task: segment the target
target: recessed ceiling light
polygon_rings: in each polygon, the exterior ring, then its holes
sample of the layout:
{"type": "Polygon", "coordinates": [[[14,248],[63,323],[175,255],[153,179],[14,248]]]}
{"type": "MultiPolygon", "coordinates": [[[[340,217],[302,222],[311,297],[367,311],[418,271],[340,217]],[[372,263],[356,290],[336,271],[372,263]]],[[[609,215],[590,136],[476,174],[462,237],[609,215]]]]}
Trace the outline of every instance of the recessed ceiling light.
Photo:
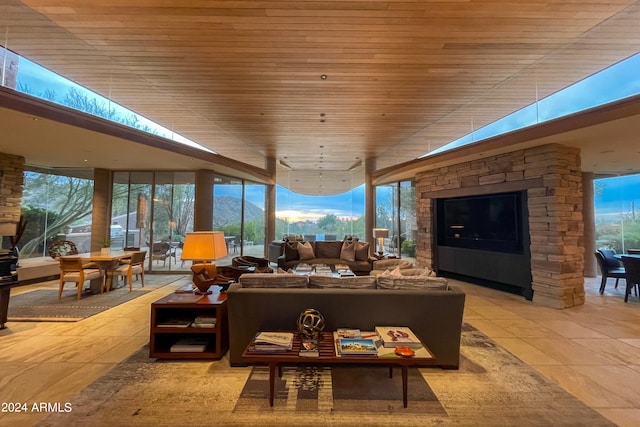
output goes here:
{"type": "Polygon", "coordinates": [[[325,74],[323,74],[319,77],[323,80],[325,80],[329,77],[325,74]]]}

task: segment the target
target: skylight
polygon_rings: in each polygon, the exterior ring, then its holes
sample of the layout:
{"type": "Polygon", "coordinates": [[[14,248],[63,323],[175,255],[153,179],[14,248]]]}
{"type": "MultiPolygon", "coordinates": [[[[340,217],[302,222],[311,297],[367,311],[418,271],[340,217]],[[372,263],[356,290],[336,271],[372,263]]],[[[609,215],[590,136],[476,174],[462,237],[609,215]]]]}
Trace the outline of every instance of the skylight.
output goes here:
{"type": "Polygon", "coordinates": [[[479,142],[485,139],[568,115],[573,113],[638,94],[640,93],[640,52],[549,96],[527,106],[496,121],[474,131],[419,157],[423,158],[469,144],[479,142]]]}
{"type": "Polygon", "coordinates": [[[114,102],[47,69],[23,57],[11,52],[7,55],[7,50],[0,45],[0,53],[2,76],[0,83],[4,86],[8,86],[8,77],[4,74],[8,68],[6,63],[9,56],[18,58],[17,73],[17,83],[14,89],[20,92],[106,119],[201,150],[211,153],[215,152],[114,102]]]}

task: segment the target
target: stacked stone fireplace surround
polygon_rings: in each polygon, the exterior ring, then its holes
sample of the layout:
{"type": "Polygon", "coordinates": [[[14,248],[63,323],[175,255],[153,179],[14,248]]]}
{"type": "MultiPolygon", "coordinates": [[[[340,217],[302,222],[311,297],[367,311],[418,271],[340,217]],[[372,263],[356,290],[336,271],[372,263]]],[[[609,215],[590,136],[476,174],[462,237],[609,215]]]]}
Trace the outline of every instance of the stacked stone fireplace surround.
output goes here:
{"type": "Polygon", "coordinates": [[[417,174],[416,181],[418,228],[416,262],[421,267],[433,266],[435,238],[435,227],[432,210],[435,199],[526,190],[528,210],[533,298],[535,304],[562,309],[584,304],[584,234],[582,186],[582,175],[579,149],[554,144],[550,144],[456,164],[417,174]]]}

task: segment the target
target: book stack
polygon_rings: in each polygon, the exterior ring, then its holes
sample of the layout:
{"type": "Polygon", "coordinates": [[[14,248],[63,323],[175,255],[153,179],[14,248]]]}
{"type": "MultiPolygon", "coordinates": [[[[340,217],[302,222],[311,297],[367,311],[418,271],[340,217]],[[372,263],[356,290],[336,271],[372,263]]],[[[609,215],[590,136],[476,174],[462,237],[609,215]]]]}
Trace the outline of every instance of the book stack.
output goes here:
{"type": "Polygon", "coordinates": [[[299,274],[308,274],[312,273],[313,269],[313,268],[310,264],[304,263],[299,263],[295,268],[295,272],[299,274]]]}
{"type": "Polygon", "coordinates": [[[413,348],[421,348],[422,344],[415,334],[408,327],[390,326],[376,326],[375,331],[379,336],[382,343],[385,348],[392,348],[398,346],[407,346],[413,348]]]}
{"type": "Polygon", "coordinates": [[[160,321],[159,321],[156,326],[158,327],[165,328],[185,328],[190,326],[192,322],[190,320],[180,319],[168,319],[160,321]]]}
{"type": "Polygon", "coordinates": [[[330,266],[325,264],[316,264],[318,265],[314,265],[315,274],[320,275],[332,275],[333,273],[330,266]]]}
{"type": "Polygon", "coordinates": [[[214,328],[216,325],[216,317],[212,316],[202,315],[198,315],[194,320],[191,325],[192,327],[199,328],[214,328]]]}
{"type": "Polygon", "coordinates": [[[254,337],[253,344],[253,349],[256,351],[290,351],[293,346],[293,342],[294,334],[290,332],[260,332],[254,337]]]}
{"type": "Polygon", "coordinates": [[[306,339],[306,338],[302,340],[301,345],[299,352],[299,356],[306,357],[319,357],[319,348],[318,341],[313,339],[306,339]]]}
{"type": "Polygon", "coordinates": [[[170,352],[204,352],[209,341],[208,337],[188,337],[182,338],[176,341],[170,348],[170,352]]]}

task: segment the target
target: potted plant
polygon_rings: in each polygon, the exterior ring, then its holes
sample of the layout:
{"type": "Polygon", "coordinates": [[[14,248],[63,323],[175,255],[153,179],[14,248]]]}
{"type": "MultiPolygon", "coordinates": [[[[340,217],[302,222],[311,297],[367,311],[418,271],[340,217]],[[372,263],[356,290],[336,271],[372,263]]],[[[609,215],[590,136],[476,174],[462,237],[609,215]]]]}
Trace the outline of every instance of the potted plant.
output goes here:
{"type": "Polygon", "coordinates": [[[110,253],[111,240],[109,238],[105,238],[102,242],[101,253],[105,255],[110,253]]]}

